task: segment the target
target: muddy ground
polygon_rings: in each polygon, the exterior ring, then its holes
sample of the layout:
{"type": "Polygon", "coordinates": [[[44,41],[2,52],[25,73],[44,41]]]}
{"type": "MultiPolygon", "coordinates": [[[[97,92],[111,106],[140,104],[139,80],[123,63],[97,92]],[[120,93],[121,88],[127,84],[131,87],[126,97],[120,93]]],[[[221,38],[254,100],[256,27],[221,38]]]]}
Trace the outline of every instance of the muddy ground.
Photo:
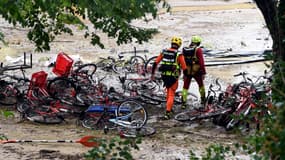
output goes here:
{"type": "MultiPolygon", "coordinates": [[[[108,39],[104,34],[102,39],[106,49],[101,49],[95,46],[91,46],[88,39],[83,38],[83,33],[74,29],[74,36],[62,35],[55,40],[51,45],[51,51],[40,53],[33,52],[34,46],[24,37],[28,30],[12,26],[8,24],[2,19],[0,19],[0,30],[5,33],[6,39],[9,43],[8,47],[1,44],[0,55],[1,60],[7,64],[10,62],[5,60],[5,56],[8,55],[14,57],[25,52],[33,54],[33,68],[26,71],[28,75],[33,72],[41,70],[50,71],[43,60],[47,57],[54,57],[58,52],[63,51],[71,55],[80,55],[81,60],[85,62],[96,62],[100,56],[105,57],[111,55],[116,57],[117,52],[133,50],[133,48],[150,50],[145,56],[150,57],[156,54],[163,48],[168,47],[170,38],[174,35],[183,37],[184,41],[183,46],[188,45],[191,35],[197,34],[203,37],[203,46],[214,50],[229,51],[232,53],[259,51],[266,49],[270,49],[272,42],[260,12],[251,1],[241,0],[224,1],[220,0],[197,1],[193,0],[170,0],[171,5],[175,6],[173,14],[161,12],[157,19],[151,21],[147,24],[140,21],[135,21],[133,25],[148,26],[157,28],[161,32],[147,43],[141,44],[132,43],[120,46],[117,46],[113,39],[108,39]]],[[[214,143],[232,144],[240,140],[240,135],[226,132],[223,128],[218,127],[212,124],[210,120],[192,123],[182,123],[174,120],[162,121],[156,118],[164,113],[164,106],[158,106],[154,107],[148,106],[149,116],[148,125],[155,127],[157,131],[155,135],[144,138],[139,151],[133,151],[134,159],[161,160],[187,159],[189,156],[189,150],[193,150],[197,155],[201,154],[208,145],[214,143]]],[[[28,121],[20,122],[17,112],[15,112],[15,117],[6,119],[1,116],[0,132],[12,139],[79,139],[86,135],[99,135],[107,138],[115,135],[115,133],[103,136],[102,131],[95,131],[86,129],[80,126],[76,125],[75,119],[70,119],[65,123],[57,125],[46,125],[36,124],[28,121]]],[[[83,147],[79,144],[37,144],[6,144],[0,146],[0,159],[12,160],[19,159],[81,159],[83,153],[86,153],[90,148],[83,147]]],[[[214,78],[220,78],[224,84],[231,83],[237,80],[232,76],[241,71],[246,71],[256,75],[261,75],[266,67],[263,62],[259,62],[237,65],[223,65],[207,67],[207,76],[205,82],[207,88],[214,78]]],[[[246,154],[241,153],[235,158],[246,159],[250,159],[246,154]]],[[[197,85],[193,81],[190,90],[197,93],[197,85]]],[[[179,106],[174,106],[175,112],[180,112],[179,106]]],[[[55,76],[50,72],[48,73],[50,77],[55,76]]],[[[206,61],[211,59],[206,58],[206,61]]]]}

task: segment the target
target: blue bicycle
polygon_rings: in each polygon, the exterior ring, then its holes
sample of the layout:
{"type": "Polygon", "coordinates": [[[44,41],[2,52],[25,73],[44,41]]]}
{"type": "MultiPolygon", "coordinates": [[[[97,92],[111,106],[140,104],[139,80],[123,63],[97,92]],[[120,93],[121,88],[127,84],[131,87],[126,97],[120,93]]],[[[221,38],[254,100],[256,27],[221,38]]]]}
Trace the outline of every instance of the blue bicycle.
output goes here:
{"type": "Polygon", "coordinates": [[[105,134],[111,129],[118,129],[121,135],[128,136],[128,137],[132,136],[141,135],[149,135],[154,133],[155,131],[153,128],[145,126],[148,116],[147,112],[143,106],[139,102],[132,100],[125,100],[118,103],[113,103],[104,105],[100,104],[91,105],[80,117],[80,121],[83,127],[91,129],[104,129],[105,134]]]}

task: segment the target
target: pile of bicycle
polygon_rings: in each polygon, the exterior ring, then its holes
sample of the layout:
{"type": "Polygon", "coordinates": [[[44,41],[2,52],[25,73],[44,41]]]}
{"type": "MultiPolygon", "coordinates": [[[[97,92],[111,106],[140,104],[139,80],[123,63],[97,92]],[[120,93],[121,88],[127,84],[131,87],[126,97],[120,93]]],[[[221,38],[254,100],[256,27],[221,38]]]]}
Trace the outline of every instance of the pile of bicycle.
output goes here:
{"type": "Polygon", "coordinates": [[[272,105],[271,92],[271,79],[268,73],[263,76],[255,77],[256,81],[252,80],[253,75],[245,72],[241,72],[233,76],[236,77],[242,76],[242,79],[240,82],[228,85],[223,92],[222,88],[218,78],[211,84],[209,86],[208,92],[205,105],[203,108],[189,110],[178,114],[175,117],[176,120],[185,122],[186,121],[191,121],[205,119],[212,119],[214,124],[224,127],[227,131],[237,128],[241,130],[248,131],[252,128],[252,123],[255,130],[260,130],[260,123],[263,118],[268,117],[270,118],[271,114],[270,110],[272,105]]]}
{"type": "MultiPolygon", "coordinates": [[[[1,66],[0,75],[1,82],[0,87],[0,104],[7,105],[13,105],[19,112],[22,118],[28,120],[39,123],[52,124],[56,124],[61,123],[69,117],[76,117],[82,126],[91,129],[101,129],[107,132],[111,129],[117,129],[121,135],[128,136],[145,136],[155,134],[155,129],[146,125],[148,118],[146,105],[160,105],[166,102],[164,89],[158,73],[156,80],[151,80],[149,75],[152,68],[152,64],[156,57],[152,57],[148,59],[137,55],[132,56],[127,61],[121,54],[117,60],[111,57],[103,58],[97,63],[77,64],[65,53],[59,53],[52,70],[56,77],[49,78],[47,72],[43,71],[39,71],[32,74],[31,79],[25,77],[24,71],[25,67],[1,66]],[[11,70],[21,70],[24,75],[20,77],[5,73],[11,70]],[[109,72],[114,72],[117,78],[113,79],[107,79],[109,72]],[[133,78],[129,75],[138,75],[133,78]]],[[[255,82],[248,78],[246,73],[239,73],[245,79],[237,84],[229,85],[225,91],[222,91],[221,86],[218,80],[209,86],[206,103],[203,108],[195,108],[176,114],[175,119],[179,121],[193,121],[203,119],[213,119],[214,124],[224,126],[228,131],[237,126],[248,126],[248,122],[243,119],[252,112],[258,110],[253,118],[257,125],[259,126],[258,120],[261,116],[270,115],[269,108],[271,100],[270,78],[263,76],[259,77],[255,82]]],[[[194,103],[199,100],[195,94],[189,93],[189,103],[194,103]]],[[[181,105],[181,93],[177,92],[175,99],[175,105],[181,105]]]]}

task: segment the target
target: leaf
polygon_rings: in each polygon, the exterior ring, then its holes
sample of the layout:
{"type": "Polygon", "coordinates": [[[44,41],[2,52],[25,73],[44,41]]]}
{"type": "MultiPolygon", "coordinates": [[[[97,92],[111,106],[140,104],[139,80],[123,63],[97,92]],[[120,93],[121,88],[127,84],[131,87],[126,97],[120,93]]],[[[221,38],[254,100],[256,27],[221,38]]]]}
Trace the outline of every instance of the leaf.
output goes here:
{"type": "Polygon", "coordinates": [[[4,111],[2,112],[3,114],[6,118],[13,117],[14,117],[14,113],[10,111],[4,111]]]}
{"type": "MultiPolygon", "coordinates": [[[[168,10],[171,8],[165,0],[140,0],[136,1],[132,0],[116,1],[116,3],[112,3],[112,1],[101,1],[103,0],[93,1],[83,0],[77,1],[63,0],[59,1],[33,0],[23,0],[11,1],[5,0],[0,2],[0,15],[14,25],[18,24],[23,27],[30,29],[27,35],[28,39],[34,43],[37,51],[50,50],[50,43],[54,40],[55,36],[59,35],[62,33],[68,33],[73,36],[72,30],[67,26],[72,25],[76,25],[81,30],[86,33],[90,32],[89,29],[82,19],[88,19],[93,25],[92,31],[102,30],[107,36],[115,38],[118,45],[135,41],[140,44],[147,41],[151,38],[158,32],[156,29],[148,29],[137,26],[137,27],[130,25],[133,20],[144,19],[150,14],[155,18],[158,11],[158,3],[162,3],[162,7],[168,10]]],[[[91,38],[91,44],[104,48],[104,45],[97,34],[92,33],[91,38]]],[[[4,42],[3,40],[3,36],[0,35],[0,41],[4,42]]],[[[88,37],[88,34],[84,34],[84,38],[88,37]]]]}

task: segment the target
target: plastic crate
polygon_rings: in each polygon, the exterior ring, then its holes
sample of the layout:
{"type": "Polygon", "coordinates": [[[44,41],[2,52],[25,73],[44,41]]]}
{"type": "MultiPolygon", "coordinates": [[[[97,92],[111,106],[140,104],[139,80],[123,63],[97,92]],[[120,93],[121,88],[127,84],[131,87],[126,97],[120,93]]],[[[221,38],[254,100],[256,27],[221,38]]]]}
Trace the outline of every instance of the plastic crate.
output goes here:
{"type": "Polygon", "coordinates": [[[32,74],[31,82],[30,83],[30,87],[35,87],[44,88],[46,87],[47,79],[48,74],[47,73],[43,71],[38,71],[40,72],[36,72],[32,74]]]}
{"type": "Polygon", "coordinates": [[[70,72],[71,68],[73,64],[73,59],[66,54],[67,53],[61,52],[57,55],[56,63],[52,71],[54,71],[52,72],[58,76],[62,77],[63,76],[68,76],[70,72]]]}

